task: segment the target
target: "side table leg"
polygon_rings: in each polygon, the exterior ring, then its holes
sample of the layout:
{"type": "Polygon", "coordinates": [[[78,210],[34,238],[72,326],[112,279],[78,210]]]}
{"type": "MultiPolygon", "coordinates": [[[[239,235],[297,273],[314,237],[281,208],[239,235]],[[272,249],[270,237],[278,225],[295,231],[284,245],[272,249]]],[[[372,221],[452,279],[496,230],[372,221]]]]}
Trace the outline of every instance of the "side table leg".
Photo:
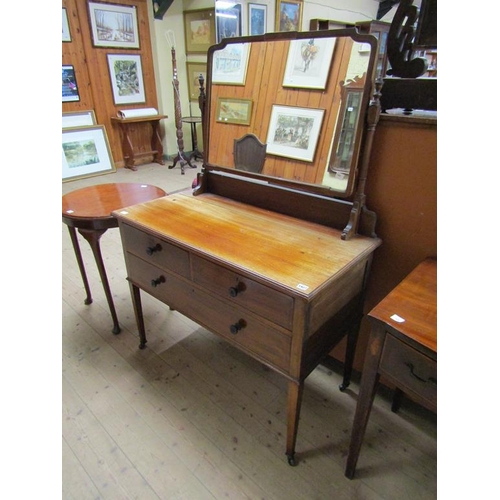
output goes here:
{"type": "Polygon", "coordinates": [[[377,388],[380,376],[378,372],[378,368],[383,346],[385,331],[384,327],[380,325],[375,325],[372,330],[363,367],[363,373],[356,408],[345,472],[345,476],[351,480],[354,476],[356,466],[373,403],[377,388]]]}
{"type": "Polygon", "coordinates": [[[91,304],[93,300],[92,299],[91,292],[85,269],[77,236],[76,231],[74,227],[68,226],[70,236],[81,275],[86,293],[86,298],[84,302],[87,305],[91,304]]]}
{"type": "Polygon", "coordinates": [[[128,124],[124,123],[122,125],[122,149],[124,156],[125,168],[128,168],[134,171],[138,170],[135,164],[135,159],[133,147],[132,142],[130,138],[129,132],[130,132],[128,124]]]}
{"type": "Polygon", "coordinates": [[[144,319],[143,315],[141,299],[140,294],[140,289],[136,286],[134,284],[130,283],[131,294],[136,321],[139,333],[140,340],[139,349],[145,349],[147,341],[146,337],[144,319]]]}
{"type": "Polygon", "coordinates": [[[347,335],[347,341],[345,357],[344,364],[344,369],[343,380],[339,387],[340,391],[345,391],[350,384],[355,354],[359,331],[360,327],[361,319],[359,319],[349,331],[347,335]]]}
{"type": "Polygon", "coordinates": [[[99,241],[101,237],[106,231],[106,229],[94,231],[95,230],[89,230],[79,229],[80,234],[87,240],[93,252],[103,286],[114,325],[112,333],[117,334],[121,331],[114,305],[102,257],[99,241]]]}
{"type": "Polygon", "coordinates": [[[160,129],[158,120],[156,120],[151,122],[152,126],[152,131],[151,146],[152,150],[156,152],[154,156],[153,161],[161,165],[164,165],[163,156],[163,148],[159,130],[160,129]]]}

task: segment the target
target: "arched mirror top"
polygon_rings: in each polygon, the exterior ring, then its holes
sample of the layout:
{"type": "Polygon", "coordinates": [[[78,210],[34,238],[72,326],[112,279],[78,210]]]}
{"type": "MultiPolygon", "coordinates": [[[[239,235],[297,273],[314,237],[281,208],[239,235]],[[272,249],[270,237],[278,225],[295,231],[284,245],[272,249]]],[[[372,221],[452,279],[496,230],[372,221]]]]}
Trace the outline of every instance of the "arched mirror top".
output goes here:
{"type": "Polygon", "coordinates": [[[335,197],[349,198],[354,192],[366,113],[373,85],[373,73],[376,55],[376,38],[371,35],[361,34],[354,29],[303,32],[271,33],[260,36],[231,38],[211,47],[208,52],[204,130],[205,168],[256,178],[264,182],[283,185],[335,197]],[[239,170],[235,168],[233,143],[247,134],[254,134],[267,148],[264,166],[259,174],[239,170]]]}

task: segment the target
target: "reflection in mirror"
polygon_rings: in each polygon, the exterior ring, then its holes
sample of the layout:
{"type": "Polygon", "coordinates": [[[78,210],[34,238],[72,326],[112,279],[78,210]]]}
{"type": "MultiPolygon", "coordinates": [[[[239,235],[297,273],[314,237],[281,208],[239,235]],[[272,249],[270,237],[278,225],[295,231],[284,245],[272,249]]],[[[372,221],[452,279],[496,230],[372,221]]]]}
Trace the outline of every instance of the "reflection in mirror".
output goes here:
{"type": "Polygon", "coordinates": [[[276,178],[302,185],[323,186],[330,196],[348,197],[352,194],[360,149],[363,120],[370,96],[375,50],[375,38],[370,35],[360,35],[354,29],[345,30],[283,33],[276,33],[255,37],[242,37],[225,40],[221,44],[210,48],[208,55],[206,123],[205,156],[207,165],[235,169],[232,143],[246,134],[253,134],[268,146],[263,171],[257,176],[272,182],[276,178]]]}

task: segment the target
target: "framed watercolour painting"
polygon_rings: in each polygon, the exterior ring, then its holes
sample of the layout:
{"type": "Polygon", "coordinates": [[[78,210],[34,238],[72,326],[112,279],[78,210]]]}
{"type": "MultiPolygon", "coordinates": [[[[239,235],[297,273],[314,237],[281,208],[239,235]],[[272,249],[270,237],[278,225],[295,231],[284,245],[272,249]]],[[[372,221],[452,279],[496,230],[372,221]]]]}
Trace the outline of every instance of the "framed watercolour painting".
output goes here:
{"type": "Polygon", "coordinates": [[[146,101],[145,94],[142,71],[141,59],[141,55],[132,55],[108,54],[108,62],[113,93],[114,101],[116,105],[121,104],[142,103],[146,101]]]}
{"type": "Polygon", "coordinates": [[[94,126],[62,129],[62,178],[63,182],[109,173],[115,172],[116,168],[113,161],[105,129],[103,125],[94,126]]]}
{"type": "Polygon", "coordinates": [[[135,49],[140,47],[139,35],[137,17],[137,10],[135,6],[126,6],[113,4],[88,2],[89,14],[94,47],[105,47],[126,48],[135,49]]]}
{"type": "Polygon", "coordinates": [[[251,120],[252,106],[252,99],[239,99],[218,97],[216,111],[216,121],[224,123],[233,124],[249,125],[251,120]]]}
{"type": "Polygon", "coordinates": [[[267,5],[250,3],[248,5],[248,35],[260,35],[266,33],[267,21],[267,5]]]}
{"type": "Polygon", "coordinates": [[[74,67],[71,65],[62,65],[62,102],[75,102],[80,100],[75,73],[74,67]]]}
{"type": "Polygon", "coordinates": [[[200,62],[186,62],[187,71],[188,87],[190,101],[197,101],[200,94],[200,88],[199,79],[200,73],[206,82],[207,76],[207,64],[200,62]]]}
{"type": "Polygon", "coordinates": [[[313,161],[321,127],[324,113],[323,109],[303,108],[277,105],[273,105],[267,139],[267,153],[290,158],[309,162],[313,161]]]}
{"type": "Polygon", "coordinates": [[[184,17],[184,25],[186,48],[186,54],[195,53],[206,53],[211,45],[215,44],[216,37],[215,16],[215,9],[203,9],[192,11],[186,11],[183,13],[184,17]]]}
{"type": "Polygon", "coordinates": [[[316,89],[326,89],[326,83],[330,68],[335,44],[335,38],[322,38],[316,39],[312,38],[307,40],[292,40],[290,43],[283,84],[286,87],[296,87],[316,89]]]}
{"type": "Polygon", "coordinates": [[[289,31],[301,31],[302,17],[302,6],[303,8],[302,0],[276,0],[276,31],[280,32],[289,31]]]}
{"type": "Polygon", "coordinates": [[[245,85],[246,75],[250,48],[251,44],[245,43],[234,43],[221,50],[218,50],[213,53],[212,74],[212,84],[218,84],[245,85]]]}
{"type": "Polygon", "coordinates": [[[233,38],[242,35],[241,18],[241,5],[235,4],[230,7],[221,8],[217,6],[219,2],[216,2],[216,39],[218,44],[225,38],[233,38]]]}
{"type": "Polygon", "coordinates": [[[71,42],[71,37],[68,19],[67,12],[66,8],[62,8],[62,42],[71,42]]]}

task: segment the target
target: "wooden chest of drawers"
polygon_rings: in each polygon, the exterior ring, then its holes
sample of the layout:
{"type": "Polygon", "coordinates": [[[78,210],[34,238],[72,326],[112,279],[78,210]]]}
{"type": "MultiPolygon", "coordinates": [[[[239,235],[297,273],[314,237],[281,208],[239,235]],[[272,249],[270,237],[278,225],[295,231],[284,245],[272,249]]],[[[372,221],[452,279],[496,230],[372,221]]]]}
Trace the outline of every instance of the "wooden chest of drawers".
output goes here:
{"type": "Polygon", "coordinates": [[[293,465],[298,420],[304,380],[320,361],[345,335],[349,336],[349,351],[343,385],[348,386],[362,307],[363,291],[373,251],[380,243],[379,239],[358,236],[349,241],[341,240],[340,231],[279,214],[210,194],[198,196],[175,195],[114,212],[119,222],[142,348],[147,344],[140,302],[140,289],[150,294],[286,377],[289,381],[287,455],[293,465]]]}

